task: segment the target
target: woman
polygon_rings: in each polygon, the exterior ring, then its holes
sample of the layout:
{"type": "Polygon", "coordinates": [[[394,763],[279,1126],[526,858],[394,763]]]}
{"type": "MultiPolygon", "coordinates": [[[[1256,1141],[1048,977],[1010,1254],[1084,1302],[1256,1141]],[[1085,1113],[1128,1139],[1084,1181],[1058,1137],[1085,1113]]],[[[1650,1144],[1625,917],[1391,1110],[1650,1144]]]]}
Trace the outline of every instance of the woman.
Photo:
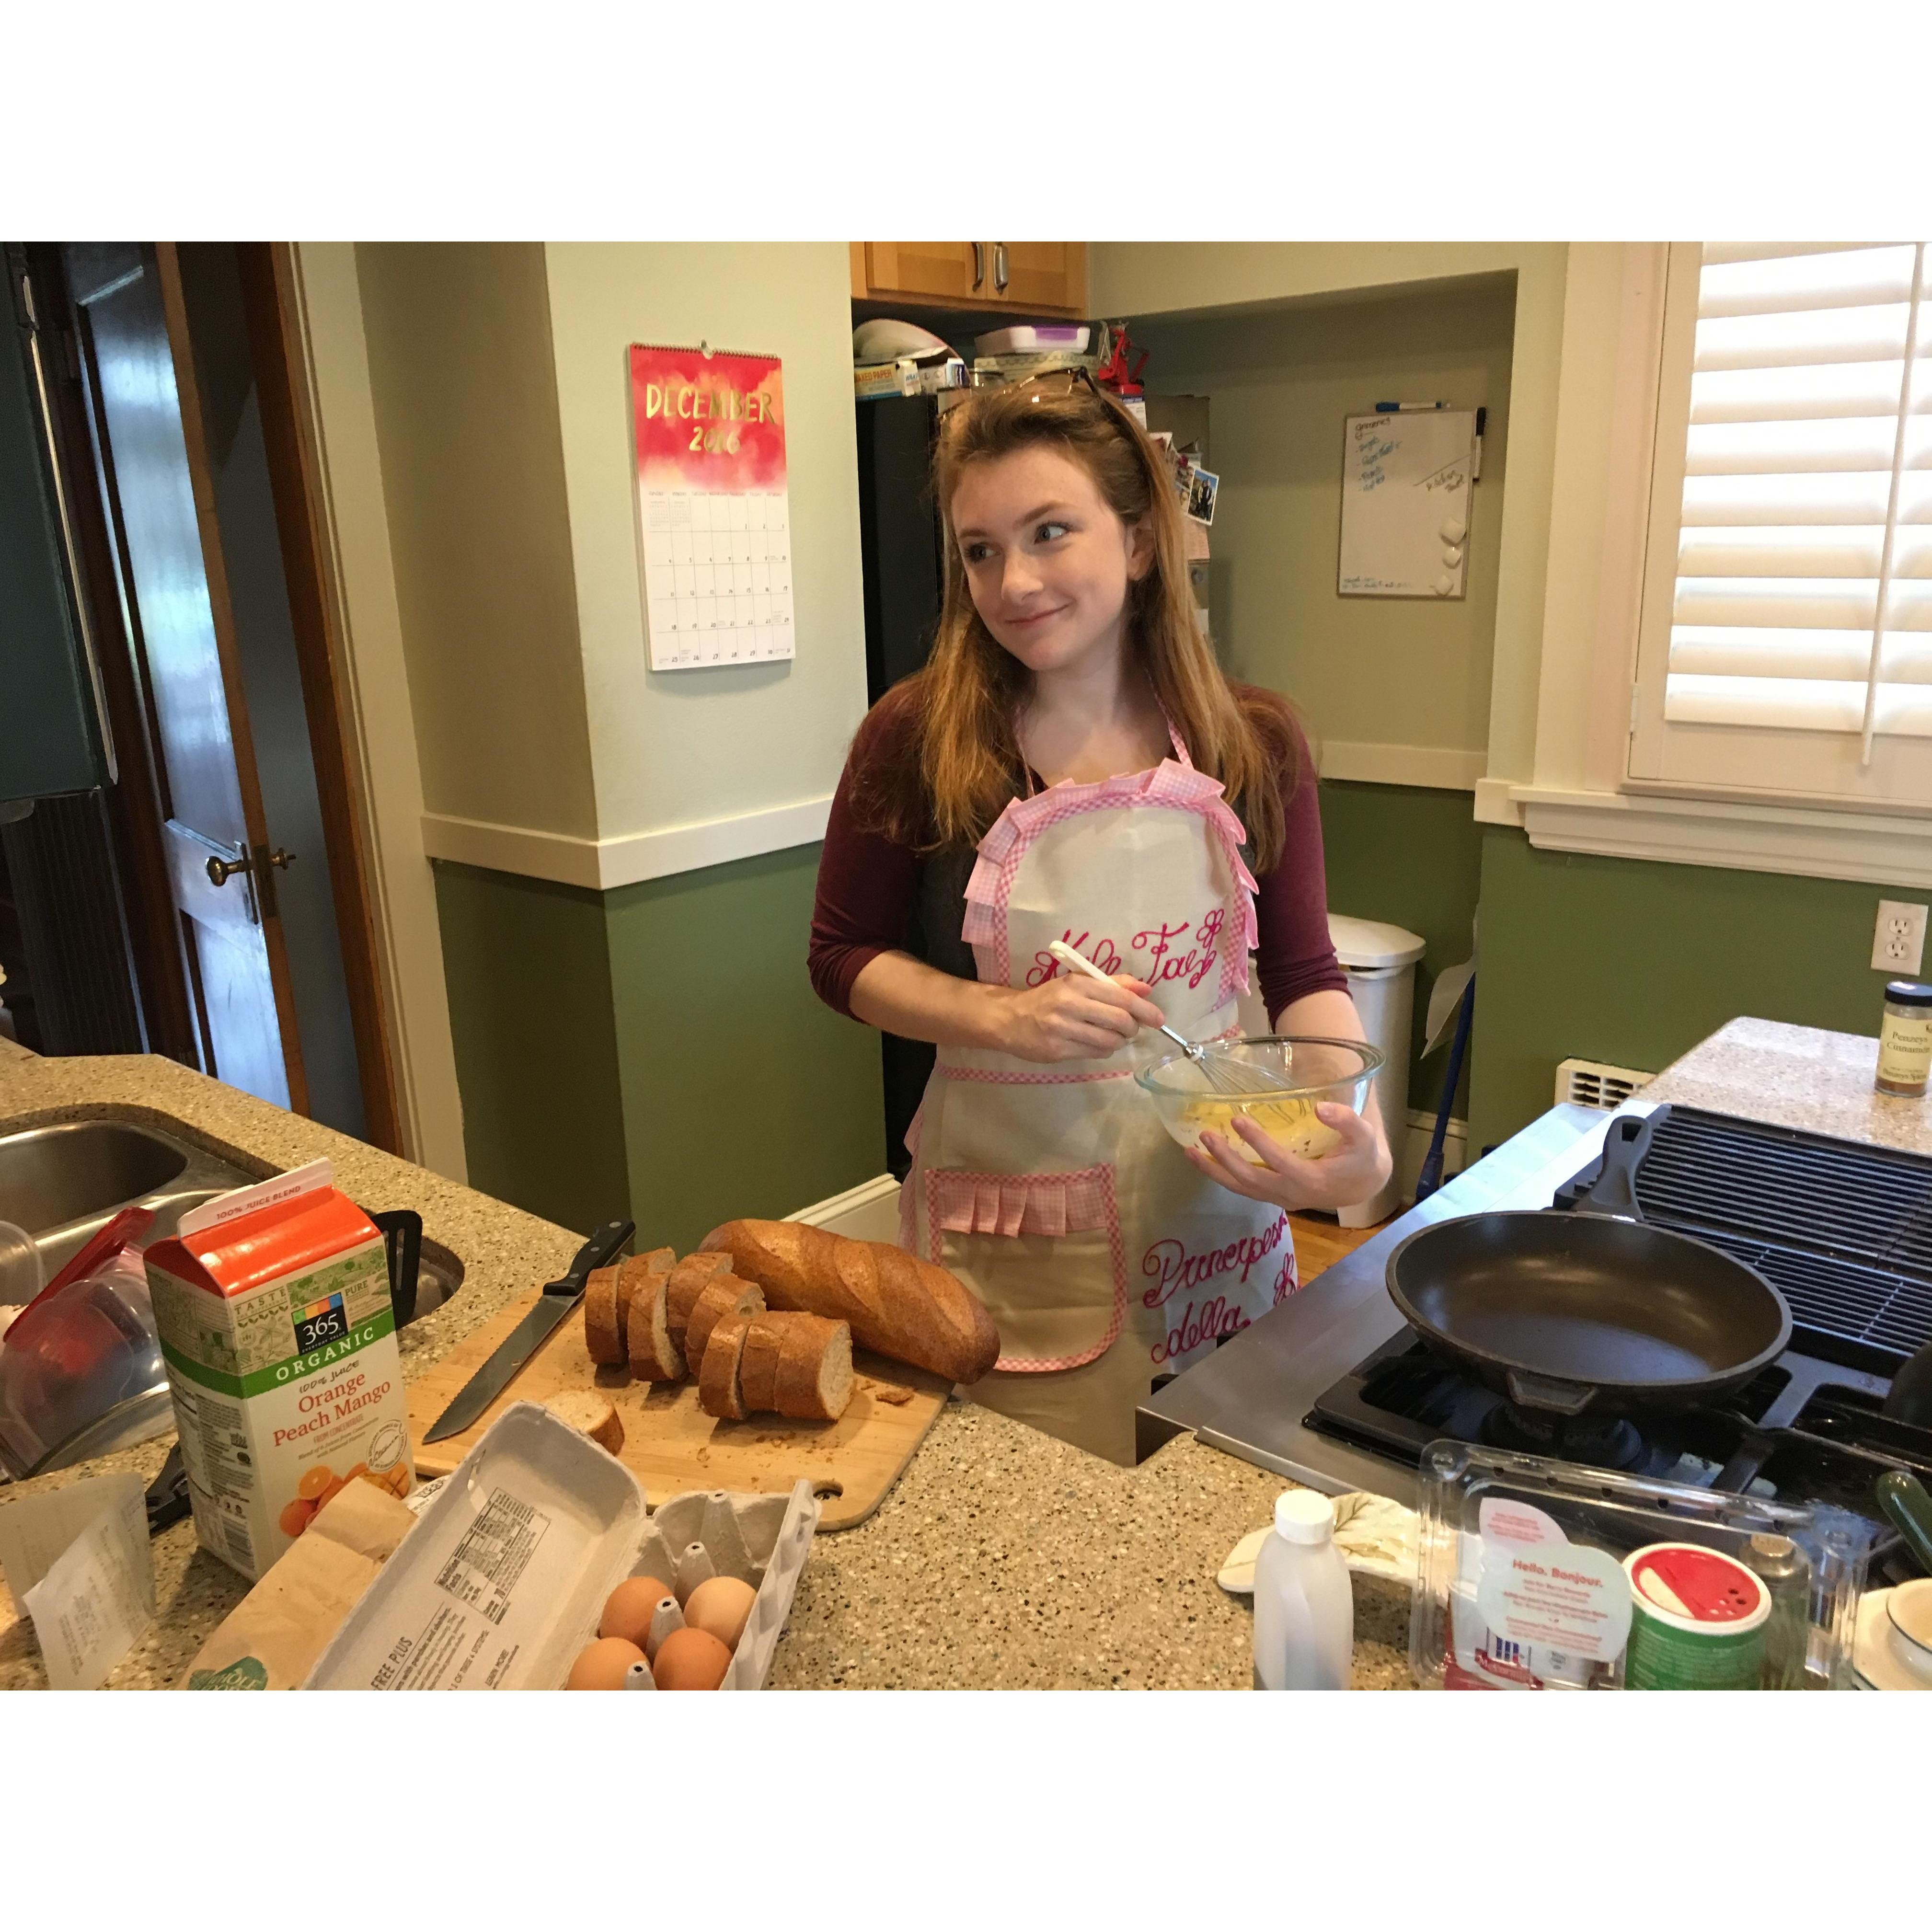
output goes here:
{"type": "Polygon", "coordinates": [[[1390,1170],[1378,1120],[1324,1108],[1340,1143],[1323,1159],[1300,1160],[1243,1118],[1240,1148],[1211,1132],[1190,1153],[1169,1140],[1132,1072],[1172,1046],[1151,1029],[1166,1022],[1191,1039],[1229,1032],[1257,939],[1262,991],[1277,1031],[1361,1039],[1360,1026],[1328,940],[1315,778],[1292,715],[1277,698],[1226,682],[1194,620],[1179,508],[1165,460],[1133,418],[1086,382],[1040,380],[980,392],[942,419],[934,482],[947,536],[943,610],[928,668],[888,692],[860,726],[834,801],[821,861],[811,951],[814,985],[831,1005],[885,1031],[937,1044],[937,1064],[907,1142],[914,1162],[902,1196],[902,1242],[958,1273],[986,1301],[1003,1336],[999,1366],[968,1393],[981,1402],[1124,1463],[1133,1461],[1133,1411],[1156,1376],[1180,1370],[1297,1287],[1288,1208],[1340,1207],[1374,1193],[1390,1170]],[[1112,976],[1109,984],[1064,970],[1047,948],[1063,938],[1112,976]]]}

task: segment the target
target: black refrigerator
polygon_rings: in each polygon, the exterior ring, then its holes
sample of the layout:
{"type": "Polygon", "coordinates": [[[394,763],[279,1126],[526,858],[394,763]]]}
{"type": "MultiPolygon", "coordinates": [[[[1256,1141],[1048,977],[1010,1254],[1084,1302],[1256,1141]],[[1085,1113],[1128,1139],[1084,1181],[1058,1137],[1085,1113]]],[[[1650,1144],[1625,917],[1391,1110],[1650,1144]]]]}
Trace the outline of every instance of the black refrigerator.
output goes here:
{"type": "MultiPolygon", "coordinates": [[[[932,642],[941,595],[941,534],[930,480],[930,458],[939,411],[936,398],[920,396],[860,401],[856,404],[868,703],[875,703],[891,686],[923,665],[932,642]]],[[[924,1089],[935,1057],[932,1046],[886,1034],[881,1044],[887,1168],[902,1180],[910,1166],[903,1139],[924,1089]]]]}

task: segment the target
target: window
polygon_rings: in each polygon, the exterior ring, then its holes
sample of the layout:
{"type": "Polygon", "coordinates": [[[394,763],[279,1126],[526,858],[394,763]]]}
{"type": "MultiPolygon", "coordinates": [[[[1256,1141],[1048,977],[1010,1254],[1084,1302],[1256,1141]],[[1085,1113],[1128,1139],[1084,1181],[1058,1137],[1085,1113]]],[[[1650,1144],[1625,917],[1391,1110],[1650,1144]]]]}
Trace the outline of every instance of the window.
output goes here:
{"type": "Polygon", "coordinates": [[[1925,244],[1674,247],[1665,288],[1660,386],[1629,772],[1633,787],[1866,807],[1932,808],[1932,269],[1925,244]]]}

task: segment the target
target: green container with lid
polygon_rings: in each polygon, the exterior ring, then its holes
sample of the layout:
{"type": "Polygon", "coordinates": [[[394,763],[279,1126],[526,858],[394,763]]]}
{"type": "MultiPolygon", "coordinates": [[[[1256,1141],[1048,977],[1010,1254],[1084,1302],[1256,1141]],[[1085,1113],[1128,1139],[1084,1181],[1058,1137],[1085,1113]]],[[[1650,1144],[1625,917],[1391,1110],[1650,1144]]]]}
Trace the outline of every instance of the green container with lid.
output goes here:
{"type": "Polygon", "coordinates": [[[1633,1616],[1624,1665],[1624,1688],[1632,1690],[1732,1690],[1759,1688],[1762,1681],[1766,1629],[1772,1610],[1772,1594],[1762,1579],[1746,1564],[1701,1544],[1660,1542],[1633,1551],[1623,1562],[1632,1592],[1633,1616]]]}

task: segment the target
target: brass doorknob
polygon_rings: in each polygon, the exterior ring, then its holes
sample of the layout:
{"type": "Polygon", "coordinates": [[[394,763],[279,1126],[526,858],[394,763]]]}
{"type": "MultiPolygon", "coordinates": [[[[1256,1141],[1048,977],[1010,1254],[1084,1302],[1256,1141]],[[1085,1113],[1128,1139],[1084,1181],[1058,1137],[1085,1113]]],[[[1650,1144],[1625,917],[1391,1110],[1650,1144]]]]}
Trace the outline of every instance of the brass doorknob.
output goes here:
{"type": "Polygon", "coordinates": [[[278,846],[268,854],[268,863],[279,868],[286,869],[294,862],[297,855],[278,846]]]}
{"type": "Polygon", "coordinates": [[[212,884],[218,886],[223,885],[230,876],[238,873],[248,873],[250,869],[250,861],[245,857],[232,860],[225,860],[218,856],[211,856],[206,862],[206,872],[212,884]]]}

